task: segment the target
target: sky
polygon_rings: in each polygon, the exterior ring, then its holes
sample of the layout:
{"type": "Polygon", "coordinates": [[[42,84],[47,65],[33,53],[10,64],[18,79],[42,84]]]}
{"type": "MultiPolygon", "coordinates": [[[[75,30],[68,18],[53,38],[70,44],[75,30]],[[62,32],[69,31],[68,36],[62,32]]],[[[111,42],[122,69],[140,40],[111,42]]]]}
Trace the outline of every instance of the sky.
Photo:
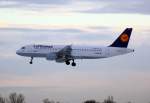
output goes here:
{"type": "Polygon", "coordinates": [[[127,0],[123,1],[119,0],[0,0],[0,94],[7,95],[13,91],[25,94],[28,103],[36,102],[41,103],[42,98],[50,98],[69,103],[81,103],[83,100],[90,99],[102,100],[108,96],[113,95],[116,101],[126,103],[124,102],[131,101],[134,103],[146,103],[150,102],[150,66],[149,62],[150,54],[150,5],[150,0],[133,0],[135,1],[127,0]],[[129,47],[135,49],[135,52],[130,54],[106,59],[92,60],[77,60],[77,67],[66,66],[65,64],[58,64],[52,61],[46,61],[46,59],[34,59],[34,65],[29,65],[30,58],[24,58],[15,54],[16,50],[25,45],[30,44],[62,44],[85,45],[92,45],[107,46],[111,44],[120,34],[126,27],[132,27],[133,31],[129,47]]]}

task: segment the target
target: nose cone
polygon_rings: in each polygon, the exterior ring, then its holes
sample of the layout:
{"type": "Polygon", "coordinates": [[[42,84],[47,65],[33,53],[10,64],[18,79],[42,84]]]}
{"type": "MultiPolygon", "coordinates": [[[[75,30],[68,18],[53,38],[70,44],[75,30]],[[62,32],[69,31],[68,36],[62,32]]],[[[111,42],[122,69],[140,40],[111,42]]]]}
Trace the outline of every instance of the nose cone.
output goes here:
{"type": "Polygon", "coordinates": [[[17,49],[16,54],[21,55],[21,53],[19,49],[18,51],[17,49]]]}

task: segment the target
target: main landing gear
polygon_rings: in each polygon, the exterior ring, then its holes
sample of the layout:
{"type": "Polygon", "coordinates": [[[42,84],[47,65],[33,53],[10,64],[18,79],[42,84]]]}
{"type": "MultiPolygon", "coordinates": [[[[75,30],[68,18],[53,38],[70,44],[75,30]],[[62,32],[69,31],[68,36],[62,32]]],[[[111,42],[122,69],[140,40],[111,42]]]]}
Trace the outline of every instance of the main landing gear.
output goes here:
{"type": "Polygon", "coordinates": [[[33,57],[31,57],[31,59],[29,63],[32,64],[33,64],[33,57]]]}
{"type": "MultiPolygon", "coordinates": [[[[72,60],[73,62],[71,64],[72,66],[76,66],[76,62],[75,64],[74,59],[72,60]]],[[[71,60],[67,60],[66,63],[66,65],[70,65],[70,61],[71,60]]]]}

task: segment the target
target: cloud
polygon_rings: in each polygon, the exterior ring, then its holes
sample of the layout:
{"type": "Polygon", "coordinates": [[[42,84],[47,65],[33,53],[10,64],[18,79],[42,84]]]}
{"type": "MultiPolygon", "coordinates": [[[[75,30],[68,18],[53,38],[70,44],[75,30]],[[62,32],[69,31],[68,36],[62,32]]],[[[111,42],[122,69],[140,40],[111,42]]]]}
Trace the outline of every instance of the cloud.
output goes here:
{"type": "Polygon", "coordinates": [[[82,32],[82,30],[70,28],[62,29],[38,29],[34,28],[36,29],[32,28],[11,28],[7,27],[9,28],[0,28],[0,31],[16,31],[29,32],[35,32],[33,31],[42,32],[74,32],[75,33],[82,32]]]}
{"type": "Polygon", "coordinates": [[[20,8],[21,9],[25,9],[29,11],[35,11],[37,12],[45,10],[50,9],[54,10],[61,7],[62,6],[66,5],[70,3],[70,0],[1,0],[0,3],[0,8],[6,9],[7,8],[11,8],[16,9],[20,8]]]}
{"type": "Polygon", "coordinates": [[[57,5],[62,4],[66,4],[71,0],[1,0],[1,2],[0,0],[1,4],[10,5],[20,4],[20,5],[24,4],[22,5],[33,4],[38,4],[39,5],[44,4],[48,4],[55,5],[56,4],[57,5]]]}
{"type": "Polygon", "coordinates": [[[44,8],[45,9],[54,8],[52,9],[57,8],[65,9],[65,11],[76,12],[94,13],[133,13],[144,14],[148,14],[150,13],[150,9],[149,4],[150,6],[150,1],[146,0],[136,0],[132,1],[128,0],[124,1],[116,0],[41,0],[6,0],[1,0],[0,3],[0,7],[3,8],[11,8],[13,7],[18,8],[23,7],[27,9],[28,7],[31,8],[35,9],[35,8],[39,10],[44,8]]]}
{"type": "Polygon", "coordinates": [[[150,6],[149,8],[150,1],[146,0],[136,0],[132,1],[128,0],[124,1],[116,0],[91,0],[93,1],[89,0],[84,0],[82,1],[88,2],[95,3],[95,7],[91,7],[91,9],[89,9],[82,12],[97,13],[133,13],[144,14],[148,14],[150,13],[149,9],[150,11],[150,6]]]}

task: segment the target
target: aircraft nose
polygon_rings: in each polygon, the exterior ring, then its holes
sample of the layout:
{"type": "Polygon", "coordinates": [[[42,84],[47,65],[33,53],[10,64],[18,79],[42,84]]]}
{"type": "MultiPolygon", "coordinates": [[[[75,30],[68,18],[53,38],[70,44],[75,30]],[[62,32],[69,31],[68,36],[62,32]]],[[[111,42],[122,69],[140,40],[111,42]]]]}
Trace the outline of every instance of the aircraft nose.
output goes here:
{"type": "Polygon", "coordinates": [[[16,54],[20,55],[20,50],[18,50],[17,49],[16,54]]]}

